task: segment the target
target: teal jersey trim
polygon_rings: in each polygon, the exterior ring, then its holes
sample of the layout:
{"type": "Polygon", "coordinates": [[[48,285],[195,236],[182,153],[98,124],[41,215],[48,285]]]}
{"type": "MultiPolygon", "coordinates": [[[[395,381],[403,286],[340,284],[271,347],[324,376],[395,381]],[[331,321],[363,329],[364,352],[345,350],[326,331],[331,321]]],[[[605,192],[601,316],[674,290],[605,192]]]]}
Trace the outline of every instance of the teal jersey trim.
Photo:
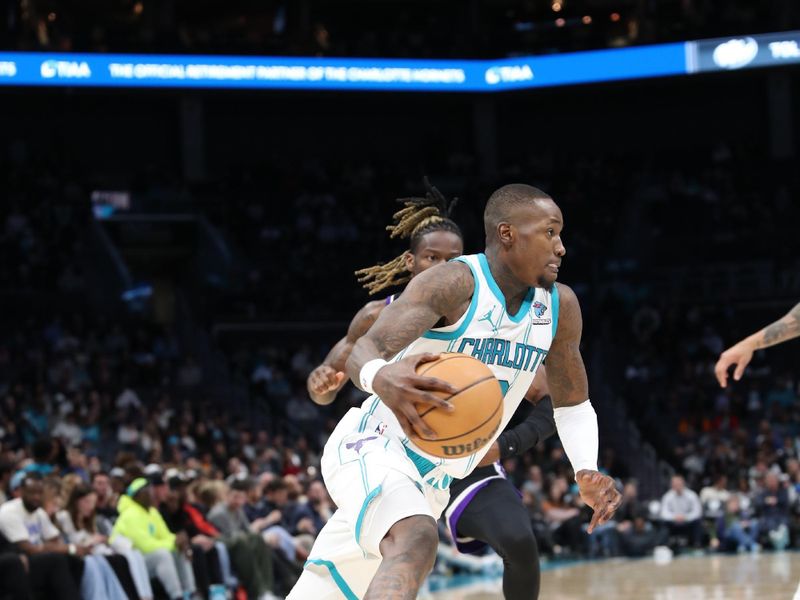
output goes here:
{"type": "Polygon", "coordinates": [[[308,559],[304,565],[304,567],[310,564],[318,565],[326,567],[329,571],[331,576],[339,589],[347,600],[359,600],[357,595],[353,593],[353,592],[339,572],[335,565],[330,561],[319,559],[308,559]]]}
{"type": "Polygon", "coordinates": [[[429,460],[415,452],[407,446],[403,445],[407,455],[412,461],[420,475],[424,477],[428,473],[434,469],[437,466],[429,460]]]}
{"type": "Polygon", "coordinates": [[[552,338],[554,339],[556,335],[558,323],[559,311],[559,295],[557,285],[558,284],[554,283],[551,291],[552,331],[552,338]]]}
{"type": "Polygon", "coordinates": [[[515,323],[519,323],[528,313],[533,299],[535,295],[535,288],[530,288],[523,302],[515,315],[511,315],[507,310],[505,298],[496,283],[490,270],[485,254],[482,253],[477,255],[484,276],[491,290],[504,309],[505,313],[510,320],[515,323]]]}
{"type": "Polygon", "coordinates": [[[355,529],[355,535],[356,543],[360,545],[360,535],[364,517],[369,505],[374,498],[381,492],[382,486],[380,484],[367,495],[358,514],[355,529]]]}
{"type": "Polygon", "coordinates": [[[360,433],[364,432],[369,419],[372,415],[376,409],[380,400],[376,395],[369,410],[365,413],[360,422],[358,432],[360,433]]]}
{"type": "Polygon", "coordinates": [[[462,323],[456,330],[450,331],[427,330],[421,337],[428,339],[443,340],[455,340],[463,335],[472,320],[477,309],[479,290],[479,280],[475,271],[472,265],[461,256],[452,260],[464,263],[470,268],[474,281],[474,289],[471,301],[462,323]]]}

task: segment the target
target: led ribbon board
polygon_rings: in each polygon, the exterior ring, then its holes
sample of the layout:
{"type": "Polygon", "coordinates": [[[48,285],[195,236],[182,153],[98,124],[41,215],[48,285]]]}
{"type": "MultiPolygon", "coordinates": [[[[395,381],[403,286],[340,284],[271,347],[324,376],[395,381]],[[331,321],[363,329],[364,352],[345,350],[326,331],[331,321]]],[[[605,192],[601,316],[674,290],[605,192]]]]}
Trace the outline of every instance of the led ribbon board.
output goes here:
{"type": "Polygon", "coordinates": [[[494,60],[431,60],[319,58],[309,57],[258,57],[0,52],[0,86],[67,86],[71,87],[263,89],[464,92],[490,92],[679,75],[800,63],[800,31],[722,39],[494,60]]]}

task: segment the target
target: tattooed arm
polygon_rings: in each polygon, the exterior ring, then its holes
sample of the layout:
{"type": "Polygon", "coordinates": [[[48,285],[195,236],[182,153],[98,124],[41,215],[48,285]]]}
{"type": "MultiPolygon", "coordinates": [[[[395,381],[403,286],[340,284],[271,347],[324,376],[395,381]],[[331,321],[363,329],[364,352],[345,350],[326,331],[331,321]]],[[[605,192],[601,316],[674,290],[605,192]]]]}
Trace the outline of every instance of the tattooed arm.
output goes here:
{"type": "MultiPolygon", "coordinates": [[[[373,326],[355,344],[346,363],[346,371],[353,382],[360,387],[360,373],[365,364],[375,359],[389,360],[443,318],[449,323],[457,321],[467,308],[474,290],[474,283],[469,267],[461,262],[450,262],[433,267],[414,277],[397,300],[383,309],[373,326]]],[[[397,362],[382,366],[375,376],[372,387],[382,400],[395,414],[406,433],[412,433],[412,428],[424,436],[436,435],[417,415],[414,403],[426,403],[452,409],[450,404],[431,392],[439,391],[454,393],[454,388],[445,382],[434,378],[416,376],[415,369],[419,363],[437,359],[438,355],[425,354],[406,357],[397,362]]]]}
{"type": "Polygon", "coordinates": [[[621,503],[621,496],[615,487],[614,480],[597,471],[598,437],[597,417],[588,396],[588,382],[585,367],[580,351],[580,343],[582,331],[582,317],[579,302],[572,289],[559,283],[560,311],[557,331],[547,357],[547,380],[551,391],[556,427],[566,454],[572,464],[581,496],[585,503],[593,509],[594,513],[587,531],[591,534],[595,527],[610,520],[621,503]]]}
{"type": "Polygon", "coordinates": [[[345,365],[354,345],[369,329],[374,323],[386,304],[384,300],[368,302],[354,317],[349,326],[347,334],[332,348],[322,363],[311,372],[307,380],[307,389],[312,400],[317,404],[326,405],[334,401],[338,393],[346,383],[345,365]]]}
{"type": "Polygon", "coordinates": [[[736,365],[733,377],[735,381],[740,380],[746,367],[751,360],[755,350],[763,349],[800,336],[800,303],[798,303],[782,318],[739,342],[722,353],[715,367],[715,374],[721,387],[726,388],[728,380],[728,370],[732,365],[736,365]]]}
{"type": "Polygon", "coordinates": [[[578,405],[588,399],[588,380],[580,349],[582,330],[582,315],[578,300],[572,289],[563,284],[558,284],[559,304],[558,328],[547,357],[547,377],[554,408],[578,405]]]}

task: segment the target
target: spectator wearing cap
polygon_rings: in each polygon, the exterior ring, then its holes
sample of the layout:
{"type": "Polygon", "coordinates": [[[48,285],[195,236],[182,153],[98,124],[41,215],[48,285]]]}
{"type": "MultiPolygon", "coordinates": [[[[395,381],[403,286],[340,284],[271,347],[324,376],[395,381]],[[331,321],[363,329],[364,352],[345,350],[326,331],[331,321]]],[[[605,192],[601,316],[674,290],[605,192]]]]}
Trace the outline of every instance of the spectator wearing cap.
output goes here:
{"type": "Polygon", "coordinates": [[[178,599],[193,595],[195,591],[195,581],[187,554],[190,548],[188,539],[185,534],[172,534],[153,503],[153,495],[149,481],[142,476],[132,481],[119,501],[118,506],[119,516],[114,526],[111,543],[124,543],[122,538],[129,540],[133,547],[143,553],[150,576],[158,579],[171,599],[178,599]]]}
{"type": "Polygon", "coordinates": [[[119,498],[124,494],[127,487],[127,481],[129,481],[128,477],[125,471],[126,470],[119,466],[112,468],[109,472],[110,482],[113,493],[119,498]]]}
{"type": "Polygon", "coordinates": [[[110,567],[97,561],[82,561],[82,557],[89,555],[91,549],[62,542],[58,531],[42,507],[44,492],[41,476],[36,473],[28,473],[20,483],[20,497],[7,502],[0,507],[0,533],[20,551],[27,556],[30,567],[30,577],[36,597],[76,600],[81,597],[87,600],[126,600],[127,596],[110,567]]]}
{"type": "Polygon", "coordinates": [[[151,464],[144,468],[144,473],[151,487],[153,498],[153,506],[160,507],[166,500],[169,493],[169,489],[166,481],[163,476],[163,472],[160,466],[151,464]]]}

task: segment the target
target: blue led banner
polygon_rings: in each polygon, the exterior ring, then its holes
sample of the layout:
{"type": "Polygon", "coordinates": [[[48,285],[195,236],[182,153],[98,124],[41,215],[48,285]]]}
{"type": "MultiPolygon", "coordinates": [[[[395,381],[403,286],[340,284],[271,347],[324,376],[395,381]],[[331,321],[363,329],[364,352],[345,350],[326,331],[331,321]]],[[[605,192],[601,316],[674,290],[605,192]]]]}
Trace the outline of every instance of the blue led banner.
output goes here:
{"type": "Polygon", "coordinates": [[[145,55],[0,52],[0,85],[33,86],[143,87],[253,89],[427,91],[487,92],[678,75],[711,70],[725,70],[792,63],[800,63],[800,31],[731,39],[702,41],[496,60],[431,60],[197,56],[189,55],[145,55]]]}

